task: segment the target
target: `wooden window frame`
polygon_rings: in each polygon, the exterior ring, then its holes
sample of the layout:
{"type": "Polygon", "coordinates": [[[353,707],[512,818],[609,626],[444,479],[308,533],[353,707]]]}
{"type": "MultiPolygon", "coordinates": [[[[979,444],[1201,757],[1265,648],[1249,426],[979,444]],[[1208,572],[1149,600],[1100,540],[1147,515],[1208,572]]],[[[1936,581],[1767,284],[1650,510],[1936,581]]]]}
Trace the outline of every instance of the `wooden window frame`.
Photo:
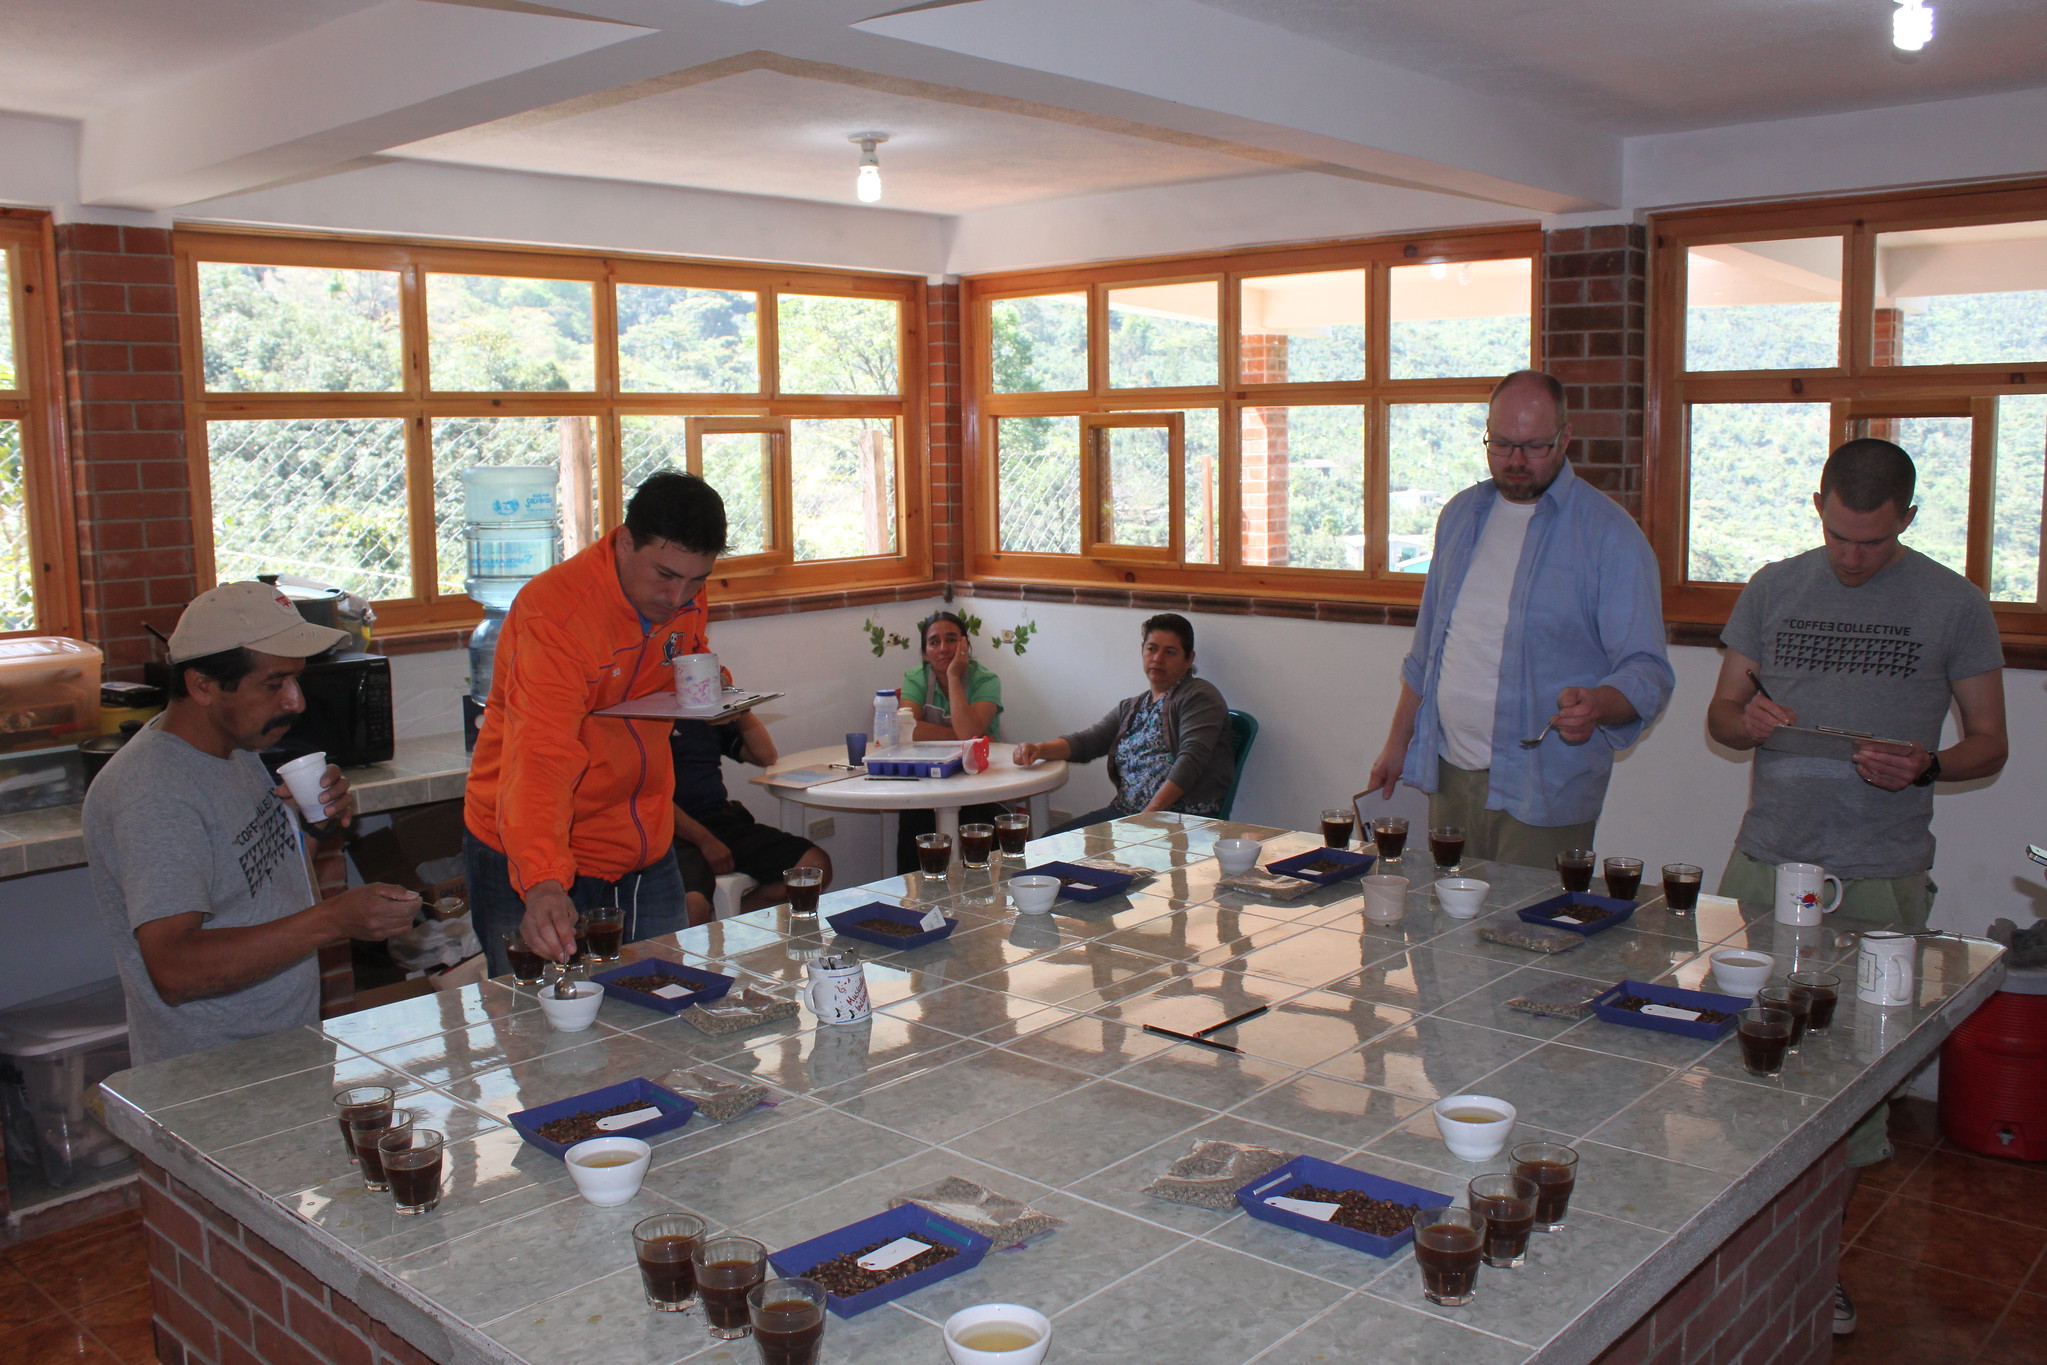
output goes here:
{"type": "MultiPolygon", "coordinates": [[[[965,352],[966,574],[971,581],[995,584],[1060,584],[1310,600],[1336,599],[1408,605],[1419,603],[1423,578],[1386,572],[1387,408],[1395,402],[1485,402],[1499,376],[1389,380],[1389,271],[1392,267],[1526,257],[1530,262],[1530,366],[1539,355],[1544,277],[1542,233],[1535,225],[1502,228],[1366,239],[966,277],[962,283],[965,352]],[[1210,408],[1218,412],[1217,553],[1213,564],[1089,552],[1087,528],[1082,526],[1081,554],[1005,552],[1000,545],[997,424],[1003,417],[1077,417],[1210,408]],[[1365,408],[1365,566],[1362,570],[1246,565],[1242,551],[1241,416],[1246,407],[1360,405],[1365,408]],[[1352,269],[1366,270],[1366,378],[1345,382],[1241,383],[1241,280],[1352,269]],[[1114,288],[1219,279],[1219,384],[1149,389],[1108,387],[1107,293],[1114,288]],[[1088,389],[1001,394],[993,391],[989,306],[999,300],[1049,294],[1086,294],[1089,301],[1088,389]]],[[[1176,556],[1183,551],[1186,462],[1183,455],[1174,480],[1176,556]]],[[[1091,487],[1084,467],[1081,486],[1084,507],[1091,487]]]]}
{"type": "MultiPolygon", "coordinates": [[[[1945,366],[1876,364],[1875,245],[1881,234],[1906,230],[2047,219],[2047,179],[2030,179],[1999,186],[1893,193],[1651,215],[1650,224],[1650,314],[1645,527],[1663,570],[1665,617],[1685,637],[1716,639],[1744,585],[1690,581],[1689,567],[1689,473],[1687,412],[1694,403],[1828,403],[1832,447],[1847,439],[1849,421],[1862,416],[1969,416],[1973,418],[1967,562],[1970,580],[1987,587],[1994,511],[1996,402],[2000,397],[2047,393],[2047,359],[1945,366]],[[1687,249],[1699,245],[1837,234],[1845,244],[1839,365],[1804,369],[1695,372],[1684,370],[1687,249]]],[[[2047,603],[1991,603],[2005,642],[2024,646],[2030,655],[2047,648],[2047,603]]],[[[1821,543],[1816,518],[1810,544],[1821,543]]]]}
{"type": "Polygon", "coordinates": [[[622,421],[643,416],[785,423],[773,501],[784,521],[775,532],[788,553],[723,560],[712,584],[713,600],[731,602],[823,596],[853,589],[928,584],[933,572],[926,422],[924,331],[926,283],[918,277],[537,248],[499,248],[397,238],[180,227],[173,236],[180,295],[195,560],[201,582],[214,575],[213,527],[206,434],[209,421],[342,417],[401,417],[407,422],[407,493],[415,593],[376,604],[385,631],[399,634],[471,625],[482,613],[466,595],[436,590],[431,420],[459,416],[591,416],[602,535],[623,520],[622,421]],[[205,389],[197,268],[202,262],[391,271],[399,275],[402,340],[400,388],[380,393],[211,393],[205,389]],[[432,391],[428,372],[425,277],[435,273],[583,280],[592,282],[595,390],[486,392],[432,391]],[[876,417],[894,422],[896,551],[890,555],[796,562],[786,425],[789,419],[876,417]],[[719,289],[755,295],[760,389],[751,393],[664,393],[622,389],[618,372],[616,285],[719,289]],[[782,394],[778,390],[778,297],[784,293],[886,299],[898,304],[898,393],[893,395],[782,394]]]}
{"type": "Polygon", "coordinates": [[[1087,414],[1080,416],[1082,552],[1097,559],[1147,563],[1176,563],[1184,556],[1184,417],[1179,409],[1087,414]],[[1106,447],[1113,432],[1120,430],[1163,430],[1168,444],[1168,544],[1160,548],[1111,541],[1109,534],[1112,471],[1106,447]]]}
{"type": "Polygon", "coordinates": [[[83,625],[72,480],[67,456],[62,353],[53,219],[48,213],[0,207],[0,251],[8,255],[12,268],[7,272],[17,388],[0,391],[0,419],[20,423],[23,489],[36,619],[32,628],[0,633],[0,639],[40,635],[80,636],[83,625]]]}

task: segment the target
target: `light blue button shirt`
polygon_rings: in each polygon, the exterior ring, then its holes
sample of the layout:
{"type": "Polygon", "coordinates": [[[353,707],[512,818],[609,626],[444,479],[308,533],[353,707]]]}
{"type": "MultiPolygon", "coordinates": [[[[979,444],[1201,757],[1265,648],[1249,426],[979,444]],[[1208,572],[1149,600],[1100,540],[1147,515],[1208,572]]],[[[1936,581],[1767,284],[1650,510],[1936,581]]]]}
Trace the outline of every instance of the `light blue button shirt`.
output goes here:
{"type": "MultiPolygon", "coordinates": [[[[1540,499],[1530,522],[1513,582],[1494,719],[1488,805],[1532,826],[1556,826],[1595,820],[1601,811],[1615,752],[1631,745],[1667,704],[1675,679],[1667,658],[1659,576],[1654,554],[1637,524],[1618,504],[1577,477],[1567,461],[1540,499]],[[1612,685],[1634,706],[1638,720],[1601,729],[1584,745],[1568,745],[1553,733],[1535,750],[1523,750],[1517,741],[1538,734],[1554,713],[1561,688],[1612,685]]],[[[1423,698],[1402,773],[1403,782],[1433,793],[1443,744],[1436,693],[1451,617],[1498,493],[1490,478],[1453,497],[1438,519],[1434,552],[1410,652],[1403,662],[1402,679],[1423,698]]],[[[1473,591],[1497,591],[1501,585],[1475,584],[1473,591]]]]}

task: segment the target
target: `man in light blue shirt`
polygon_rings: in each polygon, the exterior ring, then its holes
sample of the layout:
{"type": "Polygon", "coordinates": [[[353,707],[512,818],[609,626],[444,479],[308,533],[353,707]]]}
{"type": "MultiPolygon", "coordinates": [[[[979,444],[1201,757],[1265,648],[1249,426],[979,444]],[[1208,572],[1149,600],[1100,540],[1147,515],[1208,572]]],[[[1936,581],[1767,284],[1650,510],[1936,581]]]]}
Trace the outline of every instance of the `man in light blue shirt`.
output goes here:
{"type": "Polygon", "coordinates": [[[1471,856],[1546,867],[1566,848],[1591,848],[1615,753],[1631,745],[1666,704],[1675,681],[1667,659],[1658,567],[1642,531],[1620,506],[1576,476],[1566,458],[1571,436],[1564,392],[1554,377],[1522,370],[1502,380],[1491,396],[1485,440],[1491,478],[1455,496],[1439,517],[1433,557],[1389,737],[1370,774],[1368,789],[1389,797],[1400,780],[1431,794],[1429,824],[1461,827],[1471,856]],[[1539,745],[1523,744],[1550,727],[1539,745]]]}

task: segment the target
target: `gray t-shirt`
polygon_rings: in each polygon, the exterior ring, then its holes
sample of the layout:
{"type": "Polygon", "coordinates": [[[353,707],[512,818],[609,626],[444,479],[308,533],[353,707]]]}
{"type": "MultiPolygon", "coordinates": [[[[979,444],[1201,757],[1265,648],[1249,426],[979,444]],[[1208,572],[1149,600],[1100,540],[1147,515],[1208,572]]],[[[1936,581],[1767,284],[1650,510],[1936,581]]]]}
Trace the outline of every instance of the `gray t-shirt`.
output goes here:
{"type": "MultiPolygon", "coordinates": [[[[1858,587],[1845,586],[1835,577],[1822,548],[1759,569],[1740,597],[1721,637],[1726,646],[1758,662],[1757,670],[1770,697],[1797,713],[1800,727],[1826,725],[1937,748],[1955,683],[2002,667],[2003,653],[1995,621],[1982,589],[1914,550],[1858,587]]],[[[1890,792],[1863,781],[1847,761],[1761,749],[1755,752],[1750,805],[1737,840],[1738,848],[1765,863],[1813,862],[1844,878],[1891,878],[1923,873],[1933,865],[1932,786],[1890,792]]]]}
{"type": "Polygon", "coordinates": [[[239,751],[224,761],[150,725],[113,756],[93,784],[83,808],[84,837],[95,898],[114,948],[126,998],[132,1062],[139,1065],[317,1021],[319,997],[317,955],[311,955],[261,982],[230,994],[173,1005],[163,1002],[151,982],[133,930],[153,920],[198,911],[209,929],[263,924],[305,910],[315,899],[290,811],[272,792],[273,782],[254,753],[239,751]]]}

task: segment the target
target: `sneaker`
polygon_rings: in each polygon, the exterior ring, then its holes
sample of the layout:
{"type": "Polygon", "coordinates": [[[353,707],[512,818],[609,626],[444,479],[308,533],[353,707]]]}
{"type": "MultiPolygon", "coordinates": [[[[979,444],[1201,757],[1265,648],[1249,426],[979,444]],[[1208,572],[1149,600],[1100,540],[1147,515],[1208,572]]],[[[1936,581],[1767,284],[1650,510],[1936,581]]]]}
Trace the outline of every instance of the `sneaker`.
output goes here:
{"type": "Polygon", "coordinates": [[[1837,1282],[1834,1298],[1832,1329],[1834,1335],[1843,1336],[1854,1333],[1857,1325],[1857,1314],[1854,1302],[1841,1282],[1837,1282]]]}

